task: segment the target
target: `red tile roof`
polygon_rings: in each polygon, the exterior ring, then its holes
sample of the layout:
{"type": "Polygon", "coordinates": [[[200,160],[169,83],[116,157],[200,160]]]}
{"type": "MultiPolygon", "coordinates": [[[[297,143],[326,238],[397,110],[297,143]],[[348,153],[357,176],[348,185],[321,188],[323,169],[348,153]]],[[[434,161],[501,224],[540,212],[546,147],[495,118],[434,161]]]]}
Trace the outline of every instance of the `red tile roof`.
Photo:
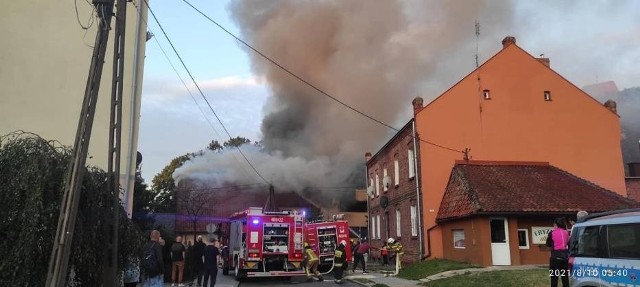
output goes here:
{"type": "Polygon", "coordinates": [[[480,162],[471,162],[465,163],[458,162],[452,169],[451,176],[439,209],[437,220],[442,221],[463,217],[475,214],[527,214],[572,213],[582,210],[595,212],[635,207],[639,204],[615,193],[546,163],[480,162]]]}

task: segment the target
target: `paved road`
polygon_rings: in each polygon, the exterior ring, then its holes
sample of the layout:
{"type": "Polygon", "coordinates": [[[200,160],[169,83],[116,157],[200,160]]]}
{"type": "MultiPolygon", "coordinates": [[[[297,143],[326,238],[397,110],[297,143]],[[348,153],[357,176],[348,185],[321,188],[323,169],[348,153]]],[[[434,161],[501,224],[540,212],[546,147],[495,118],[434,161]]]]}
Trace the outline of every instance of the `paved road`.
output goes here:
{"type": "Polygon", "coordinates": [[[240,287],[253,286],[269,286],[282,287],[294,285],[307,286],[314,286],[318,287],[323,286],[336,286],[355,287],[359,287],[360,285],[354,283],[346,280],[343,280],[344,283],[340,285],[335,284],[331,275],[325,277],[326,281],[320,282],[315,281],[313,282],[306,282],[305,278],[300,277],[289,279],[291,280],[285,280],[281,278],[253,278],[243,282],[239,285],[240,287]]]}

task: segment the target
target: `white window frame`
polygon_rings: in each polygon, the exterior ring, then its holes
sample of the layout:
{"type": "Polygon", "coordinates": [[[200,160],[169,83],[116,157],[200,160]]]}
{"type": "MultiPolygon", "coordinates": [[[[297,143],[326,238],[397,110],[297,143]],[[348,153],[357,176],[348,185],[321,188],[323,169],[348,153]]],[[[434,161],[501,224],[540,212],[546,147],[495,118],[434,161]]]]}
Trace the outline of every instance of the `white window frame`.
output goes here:
{"type": "MultiPolygon", "coordinates": [[[[387,191],[388,190],[388,186],[384,184],[384,178],[387,178],[388,174],[386,166],[383,170],[383,191],[387,191]]],[[[387,182],[387,184],[390,184],[390,182],[387,182]]]]}
{"type": "Polygon", "coordinates": [[[380,215],[377,215],[376,218],[376,235],[377,239],[380,239],[381,238],[380,227],[380,215]]]}
{"type": "Polygon", "coordinates": [[[524,231],[525,232],[526,240],[526,246],[520,246],[519,244],[519,249],[530,249],[529,234],[528,229],[517,229],[518,235],[518,245],[519,243],[519,233],[520,231],[524,231]]]}
{"type": "Polygon", "coordinates": [[[395,159],[394,160],[394,182],[395,186],[399,186],[400,180],[399,182],[400,176],[399,162],[397,158],[395,159]]]}
{"type": "Polygon", "coordinates": [[[415,177],[415,165],[414,156],[414,152],[412,149],[408,149],[408,164],[409,170],[408,172],[410,180],[411,178],[415,177]]]}
{"type": "Polygon", "coordinates": [[[466,249],[466,237],[465,230],[463,229],[452,229],[452,241],[454,249],[466,249]],[[465,242],[465,246],[457,246],[455,245],[456,239],[456,235],[455,237],[456,232],[462,232],[463,239],[465,242]]]}
{"type": "Polygon", "coordinates": [[[411,209],[411,236],[418,236],[417,227],[417,206],[413,205],[412,204],[410,211],[411,209]]]}
{"type": "Polygon", "coordinates": [[[401,211],[400,209],[396,209],[396,235],[397,237],[401,237],[401,211]]]}
{"type": "Polygon", "coordinates": [[[380,181],[378,173],[376,171],[375,178],[375,195],[378,196],[380,195],[380,191],[379,186],[380,188],[380,181]]]}
{"type": "Polygon", "coordinates": [[[375,239],[376,238],[376,234],[375,221],[376,217],[375,216],[371,216],[371,238],[375,239]]]}

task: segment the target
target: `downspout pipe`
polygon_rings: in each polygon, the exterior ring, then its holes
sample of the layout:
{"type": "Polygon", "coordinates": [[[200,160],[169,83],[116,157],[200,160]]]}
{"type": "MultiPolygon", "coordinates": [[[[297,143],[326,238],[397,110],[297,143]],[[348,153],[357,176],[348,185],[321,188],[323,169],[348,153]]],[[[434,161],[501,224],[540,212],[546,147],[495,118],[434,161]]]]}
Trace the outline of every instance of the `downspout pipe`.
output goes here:
{"type": "Polygon", "coordinates": [[[371,222],[370,201],[370,195],[368,194],[368,190],[369,186],[368,185],[369,181],[368,174],[368,165],[367,157],[365,154],[365,167],[364,165],[365,173],[365,188],[366,186],[365,192],[367,200],[367,222],[366,220],[367,226],[367,231],[368,229],[367,236],[370,243],[374,236],[372,233],[373,232],[370,227],[371,226],[371,222]]]}
{"type": "Polygon", "coordinates": [[[427,253],[420,259],[424,260],[430,257],[431,255],[431,246],[430,241],[431,243],[430,236],[430,232],[437,227],[439,226],[437,224],[432,226],[428,229],[427,230],[427,238],[429,239],[428,242],[428,246],[427,253]]]}
{"type": "MultiPolygon", "coordinates": [[[[424,244],[422,228],[422,208],[421,199],[422,201],[420,185],[421,174],[418,163],[419,153],[417,141],[417,132],[416,130],[415,117],[412,124],[412,135],[414,154],[414,168],[416,169],[415,174],[416,191],[417,213],[418,234],[419,240],[419,257],[422,260],[424,253],[424,244]]],[[[430,247],[429,252],[430,254],[430,247]]]]}

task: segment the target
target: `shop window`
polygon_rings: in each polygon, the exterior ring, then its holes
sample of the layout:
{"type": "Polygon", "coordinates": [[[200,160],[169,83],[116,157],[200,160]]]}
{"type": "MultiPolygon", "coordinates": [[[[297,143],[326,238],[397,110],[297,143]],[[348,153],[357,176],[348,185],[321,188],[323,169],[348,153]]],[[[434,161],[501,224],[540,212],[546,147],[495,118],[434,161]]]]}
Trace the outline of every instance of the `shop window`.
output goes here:
{"type": "Polygon", "coordinates": [[[529,249],[529,244],[528,229],[518,229],[518,235],[519,249],[529,249]]]}

